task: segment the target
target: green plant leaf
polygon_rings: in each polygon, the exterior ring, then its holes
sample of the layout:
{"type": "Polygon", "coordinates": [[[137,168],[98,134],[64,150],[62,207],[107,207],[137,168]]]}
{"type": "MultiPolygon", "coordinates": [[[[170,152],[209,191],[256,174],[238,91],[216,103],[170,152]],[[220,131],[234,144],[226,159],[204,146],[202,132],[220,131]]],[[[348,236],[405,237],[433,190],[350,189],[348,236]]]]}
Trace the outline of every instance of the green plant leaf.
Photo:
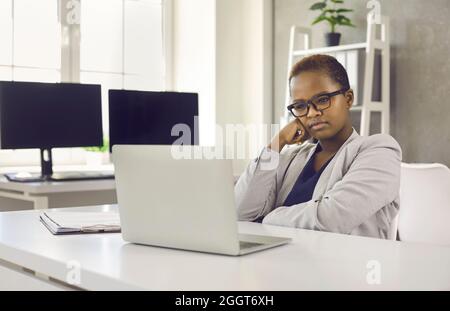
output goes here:
{"type": "Polygon", "coordinates": [[[87,147],[83,147],[84,150],[94,152],[105,152],[109,151],[109,140],[108,138],[104,138],[103,142],[103,146],[87,147]]]}
{"type": "Polygon", "coordinates": [[[357,27],[355,25],[350,22],[343,22],[339,24],[342,26],[357,27]]]}
{"type": "Polygon", "coordinates": [[[351,9],[337,9],[336,12],[339,13],[343,13],[352,12],[355,10],[351,9]]]}
{"type": "MultiPolygon", "coordinates": [[[[348,9],[344,8],[334,9],[327,6],[327,0],[323,0],[322,2],[318,2],[314,4],[310,7],[310,10],[322,10],[322,14],[315,18],[315,20],[311,23],[314,25],[321,22],[326,21],[330,24],[332,33],[337,25],[345,26],[356,27],[347,16],[342,14],[353,12],[353,9],[348,9]]],[[[329,0],[335,4],[341,4],[345,2],[342,0],[329,0]]]]}
{"type": "Polygon", "coordinates": [[[331,16],[332,17],[325,17],[325,18],[328,22],[330,25],[333,30],[335,26],[336,25],[338,24],[336,19],[335,18],[331,16]]]}
{"type": "Polygon", "coordinates": [[[326,6],[326,2],[320,2],[313,4],[310,8],[310,10],[321,10],[325,8],[326,6]]]}
{"type": "Polygon", "coordinates": [[[314,25],[327,19],[325,15],[322,15],[318,17],[312,22],[312,25],[314,25]]]}
{"type": "Polygon", "coordinates": [[[334,16],[329,16],[327,17],[326,17],[330,24],[338,24],[339,22],[339,20],[334,16]]]}
{"type": "Polygon", "coordinates": [[[343,26],[355,27],[357,26],[353,25],[351,21],[347,18],[348,19],[339,19],[338,24],[338,25],[343,26]]]}
{"type": "Polygon", "coordinates": [[[347,17],[342,15],[338,15],[336,18],[339,23],[342,22],[350,22],[350,19],[347,17]]]}

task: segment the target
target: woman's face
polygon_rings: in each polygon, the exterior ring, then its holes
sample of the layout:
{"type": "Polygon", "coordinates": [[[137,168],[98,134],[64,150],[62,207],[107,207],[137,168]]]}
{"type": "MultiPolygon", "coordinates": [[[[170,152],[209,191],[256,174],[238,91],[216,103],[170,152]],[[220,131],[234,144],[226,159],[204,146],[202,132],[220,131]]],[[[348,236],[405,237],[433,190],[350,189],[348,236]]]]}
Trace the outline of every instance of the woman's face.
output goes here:
{"type": "MultiPolygon", "coordinates": [[[[311,104],[307,115],[299,118],[299,119],[311,136],[319,140],[325,140],[335,137],[345,126],[351,126],[349,111],[353,103],[353,91],[349,90],[348,92],[331,97],[331,102],[330,107],[322,111],[317,111],[311,104]]],[[[293,103],[301,100],[306,101],[319,94],[331,93],[340,90],[342,87],[325,74],[320,72],[313,71],[309,72],[303,72],[291,80],[291,91],[293,103]]]]}

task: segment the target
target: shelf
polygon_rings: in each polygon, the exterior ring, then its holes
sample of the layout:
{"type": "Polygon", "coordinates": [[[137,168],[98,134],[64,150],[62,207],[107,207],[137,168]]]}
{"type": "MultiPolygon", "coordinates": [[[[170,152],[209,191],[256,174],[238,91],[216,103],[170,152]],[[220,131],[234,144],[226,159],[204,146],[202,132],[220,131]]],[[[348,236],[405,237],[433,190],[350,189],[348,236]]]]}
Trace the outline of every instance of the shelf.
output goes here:
{"type": "Polygon", "coordinates": [[[313,54],[322,54],[338,52],[355,50],[364,49],[367,47],[367,43],[363,42],[365,43],[360,43],[345,45],[334,46],[328,47],[317,48],[305,50],[297,50],[293,51],[293,56],[301,56],[313,54]]]}
{"type": "MultiPolygon", "coordinates": [[[[372,106],[370,109],[371,112],[381,112],[383,111],[383,107],[372,106]]],[[[350,111],[362,111],[362,105],[358,105],[356,106],[352,106],[354,107],[350,108],[350,111]]]]}

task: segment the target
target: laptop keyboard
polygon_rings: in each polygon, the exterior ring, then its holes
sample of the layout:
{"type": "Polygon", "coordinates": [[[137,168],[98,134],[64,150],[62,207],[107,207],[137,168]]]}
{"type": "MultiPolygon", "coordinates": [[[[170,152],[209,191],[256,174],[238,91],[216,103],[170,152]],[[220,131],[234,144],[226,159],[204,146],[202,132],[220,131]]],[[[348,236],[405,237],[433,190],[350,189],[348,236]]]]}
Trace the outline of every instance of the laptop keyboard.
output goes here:
{"type": "Polygon", "coordinates": [[[261,243],[256,243],[240,241],[239,244],[240,242],[240,249],[245,249],[254,247],[264,245],[261,243]]]}

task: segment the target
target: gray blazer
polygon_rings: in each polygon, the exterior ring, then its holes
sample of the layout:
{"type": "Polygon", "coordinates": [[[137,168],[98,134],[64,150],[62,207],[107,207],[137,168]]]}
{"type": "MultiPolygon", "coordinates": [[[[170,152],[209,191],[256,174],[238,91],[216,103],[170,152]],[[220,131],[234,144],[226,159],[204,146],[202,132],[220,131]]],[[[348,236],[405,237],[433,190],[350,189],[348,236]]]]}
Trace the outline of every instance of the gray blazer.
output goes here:
{"type": "Polygon", "coordinates": [[[299,146],[284,148],[280,154],[265,147],[259,157],[251,162],[235,186],[235,194],[239,221],[252,221],[264,216],[263,223],[267,224],[380,238],[385,239],[395,237],[395,226],[393,222],[399,210],[399,197],[400,173],[402,154],[399,144],[390,135],[380,134],[367,137],[360,136],[353,128],[353,133],[341,147],[321,175],[314,190],[312,200],[288,207],[282,206],[302,170],[314,152],[317,145],[307,142],[299,146]],[[267,159],[278,160],[278,166],[263,165],[267,159]]]}

